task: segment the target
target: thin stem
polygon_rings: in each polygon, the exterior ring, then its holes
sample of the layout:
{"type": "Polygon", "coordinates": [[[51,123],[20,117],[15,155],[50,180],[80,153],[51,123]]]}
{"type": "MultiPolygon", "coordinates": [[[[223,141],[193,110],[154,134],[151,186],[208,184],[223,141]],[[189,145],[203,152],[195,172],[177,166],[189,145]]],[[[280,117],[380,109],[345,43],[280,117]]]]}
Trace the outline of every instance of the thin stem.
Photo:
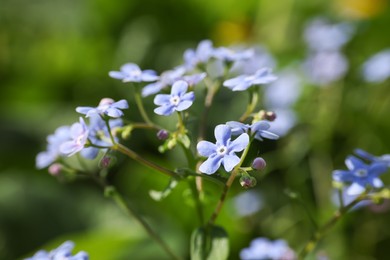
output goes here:
{"type": "Polygon", "coordinates": [[[135,218],[142,226],[147,232],[151,238],[153,238],[170,257],[177,260],[181,259],[181,257],[177,256],[165,242],[160,237],[151,227],[125,200],[117,191],[114,187],[107,187],[106,185],[106,194],[112,198],[121,209],[125,211],[128,215],[135,218]]]}
{"type": "Polygon", "coordinates": [[[223,191],[216,207],[213,213],[208,222],[209,227],[213,225],[216,220],[223,206],[228,192],[234,180],[238,173],[240,168],[248,153],[250,147],[250,143],[244,151],[241,157],[239,164],[234,168],[225,185],[223,191]]]}
{"type": "Polygon", "coordinates": [[[241,122],[245,121],[248,117],[254,110],[255,109],[258,102],[258,97],[259,97],[257,88],[254,89],[256,90],[252,90],[249,92],[250,96],[250,102],[247,107],[246,111],[244,113],[240,118],[239,121],[241,122]]]}
{"type": "Polygon", "coordinates": [[[137,161],[142,164],[148,167],[158,171],[168,176],[177,178],[180,177],[177,173],[173,171],[156,164],[152,162],[147,160],[139,155],[135,152],[128,148],[118,143],[115,144],[115,145],[110,148],[113,150],[115,150],[120,152],[126,155],[132,159],[137,161]]]}
{"type": "Polygon", "coordinates": [[[147,124],[151,126],[155,126],[155,125],[150,119],[147,114],[143,105],[142,98],[139,92],[140,91],[135,90],[135,94],[134,95],[136,104],[143,119],[147,124]]]}
{"type": "Polygon", "coordinates": [[[302,250],[299,255],[299,259],[304,259],[310,252],[314,250],[317,244],[322,238],[325,234],[328,231],[354,206],[365,198],[366,194],[367,193],[363,193],[350,203],[344,207],[340,207],[333,215],[331,219],[330,219],[312,235],[311,239],[308,241],[302,250]]]}

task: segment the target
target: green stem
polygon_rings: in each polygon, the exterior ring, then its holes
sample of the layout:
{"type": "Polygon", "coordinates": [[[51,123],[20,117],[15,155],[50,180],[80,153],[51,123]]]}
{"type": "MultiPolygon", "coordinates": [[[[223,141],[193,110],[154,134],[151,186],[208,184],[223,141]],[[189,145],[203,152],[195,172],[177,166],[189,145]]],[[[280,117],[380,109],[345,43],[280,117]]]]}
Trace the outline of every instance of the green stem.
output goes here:
{"type": "Polygon", "coordinates": [[[155,240],[161,247],[170,257],[171,259],[175,259],[178,260],[182,258],[178,256],[170,249],[170,248],[151,227],[124,199],[117,191],[114,187],[110,187],[106,186],[106,194],[114,200],[118,206],[130,216],[135,218],[147,232],[151,238],[155,240]]]}
{"type": "Polygon", "coordinates": [[[314,250],[317,244],[323,237],[326,233],[328,231],[354,206],[365,198],[366,194],[367,193],[363,193],[350,203],[344,207],[339,208],[333,215],[331,219],[330,219],[312,235],[311,239],[308,241],[302,250],[299,255],[299,259],[304,259],[308,254],[314,250]]]}
{"type": "Polygon", "coordinates": [[[147,114],[143,105],[141,94],[140,95],[139,91],[135,90],[135,94],[134,95],[136,104],[143,119],[148,125],[156,127],[155,125],[150,119],[147,114]]]}
{"type": "Polygon", "coordinates": [[[147,160],[139,155],[135,152],[128,148],[118,143],[117,143],[110,148],[113,150],[115,150],[120,152],[126,155],[132,159],[137,161],[142,164],[150,168],[158,171],[162,173],[171,177],[177,178],[180,177],[177,173],[173,171],[156,164],[152,162],[147,160]]]}
{"type": "Polygon", "coordinates": [[[239,163],[233,170],[226,183],[225,184],[223,191],[215,209],[208,222],[208,227],[210,227],[215,223],[216,219],[220,213],[221,210],[223,206],[228,192],[234,180],[238,173],[240,168],[248,153],[250,147],[250,143],[244,151],[242,155],[239,163]]]}
{"type": "Polygon", "coordinates": [[[254,110],[255,109],[258,102],[258,96],[259,98],[258,90],[256,87],[255,90],[250,90],[249,95],[250,93],[250,103],[249,103],[245,112],[240,118],[239,121],[241,122],[245,121],[248,117],[254,110]]]}

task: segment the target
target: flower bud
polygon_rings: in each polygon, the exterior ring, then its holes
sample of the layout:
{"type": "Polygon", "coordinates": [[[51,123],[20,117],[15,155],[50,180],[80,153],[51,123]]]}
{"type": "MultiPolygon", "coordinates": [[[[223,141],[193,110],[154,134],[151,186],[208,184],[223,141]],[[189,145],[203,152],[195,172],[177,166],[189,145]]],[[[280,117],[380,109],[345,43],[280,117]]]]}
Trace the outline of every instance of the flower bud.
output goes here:
{"type": "Polygon", "coordinates": [[[264,120],[271,121],[271,122],[275,120],[277,116],[275,112],[271,111],[268,111],[263,110],[259,111],[256,115],[256,117],[258,121],[260,120],[264,120]]]}
{"type": "Polygon", "coordinates": [[[51,167],[48,168],[48,172],[52,175],[54,176],[58,176],[61,172],[63,167],[62,166],[62,165],[58,163],[55,163],[49,166],[51,167]]]}
{"type": "Polygon", "coordinates": [[[162,129],[158,131],[157,134],[157,138],[160,140],[166,140],[169,136],[169,132],[167,130],[163,129],[162,129]]]}
{"type": "Polygon", "coordinates": [[[111,156],[112,155],[105,154],[102,158],[99,163],[99,167],[103,169],[106,169],[113,165],[115,162],[115,157],[111,156]]]}
{"type": "Polygon", "coordinates": [[[258,157],[256,158],[255,158],[252,164],[252,168],[256,170],[263,170],[266,166],[266,162],[262,157],[258,157]]]}
{"type": "Polygon", "coordinates": [[[246,188],[250,188],[254,187],[257,183],[257,181],[254,177],[246,175],[240,178],[240,183],[242,187],[246,188]]]}

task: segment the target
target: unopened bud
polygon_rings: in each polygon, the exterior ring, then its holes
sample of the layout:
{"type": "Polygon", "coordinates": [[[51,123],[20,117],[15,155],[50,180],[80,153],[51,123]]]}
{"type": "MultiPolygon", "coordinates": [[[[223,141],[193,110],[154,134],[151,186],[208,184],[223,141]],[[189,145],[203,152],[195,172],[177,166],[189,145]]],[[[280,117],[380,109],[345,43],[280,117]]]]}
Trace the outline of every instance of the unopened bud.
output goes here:
{"type": "Polygon", "coordinates": [[[99,106],[111,105],[112,104],[115,102],[113,99],[109,98],[104,98],[99,102],[99,106]]]}
{"type": "Polygon", "coordinates": [[[246,188],[250,188],[254,187],[257,183],[257,180],[253,177],[247,175],[240,177],[240,183],[242,187],[246,188]]]}
{"type": "Polygon", "coordinates": [[[271,111],[268,111],[263,110],[259,111],[256,115],[256,117],[257,121],[264,120],[271,121],[271,122],[275,120],[277,116],[275,112],[271,111]]]}
{"type": "Polygon", "coordinates": [[[160,140],[166,140],[169,136],[169,132],[167,130],[163,129],[162,129],[158,131],[157,134],[157,138],[160,140]]]}
{"type": "Polygon", "coordinates": [[[108,168],[112,165],[113,165],[115,161],[115,157],[111,156],[112,155],[105,154],[102,158],[99,163],[99,167],[103,169],[107,169],[108,168]]]}
{"type": "Polygon", "coordinates": [[[258,157],[256,158],[255,158],[252,164],[252,168],[256,170],[263,170],[266,166],[266,162],[262,157],[258,157]]]}
{"type": "Polygon", "coordinates": [[[58,163],[55,163],[49,166],[51,167],[48,168],[48,172],[52,175],[54,176],[58,176],[61,172],[63,167],[62,166],[62,165],[58,163]]]}

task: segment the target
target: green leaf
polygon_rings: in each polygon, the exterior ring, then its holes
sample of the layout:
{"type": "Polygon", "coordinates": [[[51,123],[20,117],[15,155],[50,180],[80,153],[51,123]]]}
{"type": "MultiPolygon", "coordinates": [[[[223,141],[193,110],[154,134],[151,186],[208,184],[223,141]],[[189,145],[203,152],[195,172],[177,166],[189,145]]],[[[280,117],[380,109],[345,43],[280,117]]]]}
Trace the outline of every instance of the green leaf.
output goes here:
{"type": "Polygon", "coordinates": [[[176,179],[172,178],[171,177],[169,184],[168,182],[168,186],[162,191],[158,191],[154,190],[149,191],[149,195],[155,200],[158,201],[160,201],[168,196],[177,185],[178,181],[176,179]]]}
{"type": "Polygon", "coordinates": [[[212,260],[224,260],[228,258],[229,252],[229,244],[228,235],[226,231],[222,227],[216,226],[212,226],[210,227],[202,227],[198,228],[192,233],[191,240],[191,260],[205,260],[203,259],[212,260]]]}

